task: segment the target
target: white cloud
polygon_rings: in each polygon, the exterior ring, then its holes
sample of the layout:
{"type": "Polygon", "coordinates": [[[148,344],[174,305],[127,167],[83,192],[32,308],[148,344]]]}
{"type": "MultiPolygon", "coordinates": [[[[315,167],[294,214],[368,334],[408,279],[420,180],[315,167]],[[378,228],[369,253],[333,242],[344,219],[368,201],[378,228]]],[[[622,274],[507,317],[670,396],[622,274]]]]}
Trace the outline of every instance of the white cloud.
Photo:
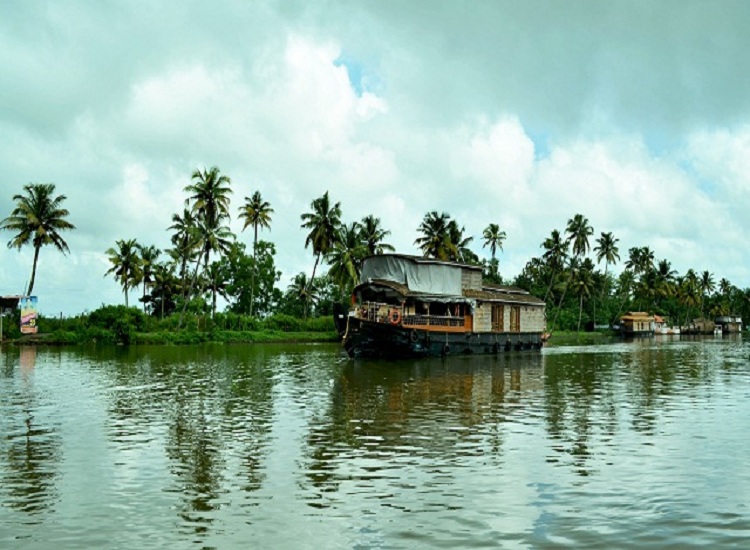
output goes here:
{"type": "MultiPolygon", "coordinates": [[[[37,286],[49,308],[74,312],[123,299],[114,280],[102,277],[107,268],[104,251],[122,237],[165,248],[171,215],[183,209],[184,190],[194,169],[216,165],[233,180],[232,214],[256,188],[275,209],[271,232],[262,236],[277,243],[277,262],[286,279],[313,265],[298,218],[326,189],[342,206],[347,223],[370,213],[380,217],[398,250],[412,254],[417,225],[428,210],[447,211],[475,237],[473,249],[482,255],[481,230],[496,222],[509,234],[500,258],[503,275],[516,275],[553,228],[561,229],[576,212],[588,217],[596,232],[612,231],[619,240],[621,257],[633,246],[651,246],[657,257],[670,259],[677,270],[708,269],[742,287],[750,284],[743,238],[750,230],[750,96],[745,78],[750,61],[736,56],[749,41],[740,24],[749,7],[743,2],[721,10],[696,2],[622,7],[585,2],[576,8],[544,6],[546,17],[540,17],[537,4],[479,3],[468,10],[448,2],[439,6],[385,2],[290,6],[236,3],[207,7],[191,1],[134,9],[76,2],[66,9],[0,8],[0,58],[9,77],[0,90],[0,156],[5,176],[0,185],[0,217],[12,210],[12,195],[29,181],[53,181],[66,196],[76,230],[68,235],[71,256],[44,249],[37,286]],[[674,21],[666,35],[659,22],[674,21]]],[[[0,250],[0,285],[14,289],[30,275],[30,254],[0,250]]]]}

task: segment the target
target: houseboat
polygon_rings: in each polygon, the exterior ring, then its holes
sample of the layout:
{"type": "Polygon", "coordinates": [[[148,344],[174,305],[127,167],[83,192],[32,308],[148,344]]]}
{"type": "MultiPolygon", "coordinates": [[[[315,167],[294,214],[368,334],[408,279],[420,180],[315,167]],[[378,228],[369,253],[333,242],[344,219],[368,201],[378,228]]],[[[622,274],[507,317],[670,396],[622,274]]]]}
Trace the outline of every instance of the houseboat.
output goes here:
{"type": "Polygon", "coordinates": [[[693,335],[702,335],[721,334],[722,332],[721,326],[714,320],[705,318],[695,318],[688,322],[681,330],[682,334],[693,335]]]}
{"type": "Polygon", "coordinates": [[[620,329],[623,336],[628,337],[649,337],[654,335],[655,331],[655,321],[654,316],[644,312],[631,311],[620,317],[620,329]]]}
{"type": "Polygon", "coordinates": [[[368,257],[363,261],[360,282],[354,289],[351,310],[337,317],[337,327],[341,335],[343,347],[350,357],[392,357],[445,356],[463,354],[491,354],[505,351],[540,349],[544,343],[546,322],[544,302],[517,287],[483,284],[481,267],[399,254],[383,254],[368,257]]]}
{"type": "Polygon", "coordinates": [[[720,316],[716,317],[715,321],[716,325],[720,326],[724,334],[741,333],[743,329],[742,319],[741,316],[734,314],[736,315],[728,315],[720,316]]]}

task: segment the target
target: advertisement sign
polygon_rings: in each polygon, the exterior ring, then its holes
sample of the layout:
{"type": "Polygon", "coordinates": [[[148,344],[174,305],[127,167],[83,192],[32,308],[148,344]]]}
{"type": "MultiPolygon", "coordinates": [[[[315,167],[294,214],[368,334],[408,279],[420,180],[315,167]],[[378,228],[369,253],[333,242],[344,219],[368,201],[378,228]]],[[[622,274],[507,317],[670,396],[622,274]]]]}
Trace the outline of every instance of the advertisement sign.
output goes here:
{"type": "Polygon", "coordinates": [[[20,330],[22,334],[33,334],[37,333],[37,296],[28,296],[20,298],[19,305],[21,312],[20,330]]]}

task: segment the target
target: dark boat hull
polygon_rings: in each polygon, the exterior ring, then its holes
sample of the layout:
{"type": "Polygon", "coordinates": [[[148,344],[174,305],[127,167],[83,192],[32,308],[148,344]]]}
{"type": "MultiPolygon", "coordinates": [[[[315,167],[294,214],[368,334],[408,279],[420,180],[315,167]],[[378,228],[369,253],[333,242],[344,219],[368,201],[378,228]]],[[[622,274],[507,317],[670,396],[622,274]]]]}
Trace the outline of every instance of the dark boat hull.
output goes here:
{"type": "Polygon", "coordinates": [[[466,333],[426,331],[350,317],[346,331],[343,337],[342,345],[350,357],[385,358],[409,358],[431,356],[445,356],[479,354],[495,354],[515,350],[538,350],[543,346],[542,333],[466,333]]]}

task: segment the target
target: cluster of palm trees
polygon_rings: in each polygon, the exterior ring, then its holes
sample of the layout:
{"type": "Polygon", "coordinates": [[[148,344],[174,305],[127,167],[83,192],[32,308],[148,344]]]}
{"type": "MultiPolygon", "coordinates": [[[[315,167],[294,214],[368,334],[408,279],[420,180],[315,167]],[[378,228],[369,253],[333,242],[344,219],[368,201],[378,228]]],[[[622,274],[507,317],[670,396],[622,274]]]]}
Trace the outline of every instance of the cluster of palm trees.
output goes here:
{"type": "MultiPolygon", "coordinates": [[[[742,291],[723,278],[717,284],[712,273],[689,270],[680,277],[666,258],[657,261],[650,247],[630,247],[623,271],[614,279],[608,268],[620,262],[619,241],[611,232],[602,232],[590,247],[594,232],[587,218],[578,213],[569,220],[563,233],[555,229],[542,243],[543,255],[531,259],[514,283],[545,299],[552,328],[581,326],[585,311],[589,322],[611,323],[627,309],[649,310],[686,323],[690,315],[717,315],[750,311],[750,289],[742,291]],[[603,273],[595,267],[604,262],[603,273]]],[[[216,167],[193,171],[183,211],[172,216],[171,247],[165,251],[166,261],[160,261],[162,250],[140,244],[134,239],[120,239],[106,252],[112,267],[104,275],[112,275],[122,288],[127,306],[130,291],[142,285],[142,303],[163,316],[180,308],[180,321],[188,306],[201,296],[211,296],[211,313],[215,312],[217,295],[230,299],[227,293],[232,284],[231,262],[243,257],[244,248],[229,229],[230,213],[231,179],[216,167]]],[[[359,280],[364,257],[395,250],[386,240],[390,232],[382,227],[381,220],[371,214],[349,224],[342,221],[341,202],[334,202],[327,192],[312,201],[308,212],[301,214],[301,227],[306,230],[305,247],[311,249],[315,259],[311,275],[297,274],[287,290],[296,302],[304,304],[303,313],[306,317],[326,281],[339,287],[339,297],[347,296],[359,280]],[[315,277],[320,263],[329,264],[325,278],[315,277]]],[[[69,211],[62,206],[67,196],[55,194],[55,184],[26,184],[21,194],[14,195],[15,208],[0,224],[0,229],[15,232],[8,247],[34,246],[34,258],[27,294],[34,290],[39,252],[47,244],[66,254],[70,249],[61,234],[76,227],[68,221],[69,211]]],[[[483,248],[489,248],[491,259],[481,259],[468,247],[474,238],[446,212],[428,211],[418,226],[415,244],[424,257],[482,265],[486,280],[501,283],[496,252],[501,251],[507,234],[492,222],[482,232],[483,248]]],[[[253,316],[258,302],[259,250],[266,256],[275,252],[271,243],[259,243],[259,230],[271,228],[273,209],[257,190],[238,208],[243,230],[253,228],[253,246],[250,275],[250,299],[242,312],[253,316]]],[[[273,281],[279,279],[271,258],[269,270],[273,281]]]]}
{"type": "MultiPolygon", "coordinates": [[[[713,276],[708,270],[699,275],[691,268],[680,277],[667,259],[656,261],[653,251],[648,247],[634,247],[629,249],[625,268],[615,281],[607,268],[620,262],[618,241],[611,232],[602,232],[593,250],[597,264],[604,262],[604,273],[597,271],[593,260],[586,255],[591,251],[589,239],[594,232],[587,218],[577,213],[567,224],[565,236],[555,229],[542,243],[543,253],[541,257],[530,260],[515,282],[542,297],[548,302],[548,315],[552,309],[551,328],[557,328],[561,313],[571,309],[570,297],[574,297],[577,311],[577,329],[579,331],[585,305],[589,305],[588,320],[595,325],[598,320],[612,325],[625,310],[646,310],[668,316],[676,323],[686,323],[691,315],[727,315],[750,305],[750,291],[742,292],[724,279],[720,281],[717,294],[713,276]],[[597,319],[597,304],[601,316],[597,319]]],[[[573,328],[569,320],[560,324],[564,328],[573,328]]]]}
{"type": "MultiPolygon", "coordinates": [[[[226,296],[228,274],[221,260],[231,252],[237,237],[229,230],[230,212],[231,179],[214,166],[208,169],[196,169],[191,176],[191,183],[183,189],[188,194],[182,214],[174,213],[170,227],[172,248],[165,251],[171,260],[160,265],[157,260],[161,252],[152,246],[146,247],[140,245],[133,239],[115,241],[117,246],[106,251],[112,265],[105,275],[112,274],[122,287],[127,306],[129,290],[142,283],[144,305],[147,301],[147,287],[157,290],[152,300],[159,303],[163,311],[166,303],[174,307],[172,297],[179,294],[182,304],[180,320],[192,299],[205,291],[210,291],[212,314],[216,309],[217,294],[226,296]]],[[[239,219],[244,220],[243,230],[253,226],[253,261],[257,261],[258,229],[270,229],[272,209],[269,203],[263,199],[259,191],[255,191],[239,209],[239,219]]],[[[256,281],[254,269],[252,273],[250,311],[251,316],[256,281]]]]}
{"type": "MultiPolygon", "coordinates": [[[[393,246],[383,241],[391,232],[382,228],[380,219],[372,215],[365,216],[360,222],[343,223],[341,219],[342,215],[340,202],[332,203],[327,190],[324,195],[312,201],[311,211],[301,214],[301,227],[308,231],[305,241],[305,248],[311,247],[315,260],[311,276],[302,292],[305,303],[305,317],[314,294],[313,282],[319,261],[323,259],[329,266],[328,274],[346,295],[359,280],[362,262],[366,256],[395,250],[393,246]]],[[[294,284],[300,285],[299,275],[294,284]]]]}

